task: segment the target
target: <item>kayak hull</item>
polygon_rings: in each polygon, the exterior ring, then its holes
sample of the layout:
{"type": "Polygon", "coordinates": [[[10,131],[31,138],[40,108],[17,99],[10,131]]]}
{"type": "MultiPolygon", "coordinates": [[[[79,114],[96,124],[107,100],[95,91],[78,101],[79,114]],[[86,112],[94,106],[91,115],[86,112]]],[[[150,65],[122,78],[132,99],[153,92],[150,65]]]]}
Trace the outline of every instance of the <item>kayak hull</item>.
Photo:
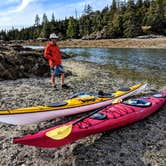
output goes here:
{"type": "MultiPolygon", "coordinates": [[[[41,107],[43,106],[25,108],[23,109],[9,110],[5,112],[6,111],[0,111],[0,122],[3,122],[16,125],[22,125],[34,123],[42,121],[54,119],[55,118],[67,116],[84,112],[96,109],[102,107],[106,105],[111,104],[112,100],[116,99],[114,98],[119,98],[123,99],[130,96],[135,94],[139,92],[146,87],[146,84],[142,83],[131,87],[130,86],[131,89],[132,90],[120,93],[118,93],[122,95],[116,95],[113,97],[105,99],[100,98],[95,100],[97,101],[95,103],[92,99],[92,101],[86,102],[82,104],[82,103],[73,106],[51,107],[41,107]]],[[[75,99],[71,99],[73,100],[77,100],[77,98],[75,99]]],[[[70,101],[69,99],[68,102],[70,101]]]]}
{"type": "MultiPolygon", "coordinates": [[[[47,133],[54,131],[62,126],[58,126],[41,131],[35,134],[30,134],[19,138],[15,138],[13,139],[13,143],[15,143],[33,146],[47,148],[56,148],[83,138],[88,136],[94,134],[121,127],[132,123],[143,119],[147,117],[156,111],[163,106],[166,102],[166,97],[161,98],[157,98],[152,96],[150,96],[146,98],[140,98],[142,99],[151,102],[151,105],[147,107],[142,107],[127,105],[122,103],[109,106],[99,111],[99,113],[106,114],[108,118],[100,120],[94,119],[90,117],[87,118],[73,126],[71,131],[68,135],[61,139],[56,139],[47,135],[47,133]]],[[[73,124],[74,122],[75,121],[71,121],[63,125],[63,126],[67,126],[73,124]]],[[[161,92],[162,94],[166,94],[166,90],[161,92]]]]}

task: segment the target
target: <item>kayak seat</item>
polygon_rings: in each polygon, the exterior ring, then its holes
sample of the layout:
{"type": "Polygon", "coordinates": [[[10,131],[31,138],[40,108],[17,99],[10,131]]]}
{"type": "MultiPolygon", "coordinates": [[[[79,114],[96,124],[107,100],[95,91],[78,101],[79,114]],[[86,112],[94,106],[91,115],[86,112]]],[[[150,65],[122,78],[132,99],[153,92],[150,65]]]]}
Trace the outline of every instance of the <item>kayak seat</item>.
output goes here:
{"type": "Polygon", "coordinates": [[[128,87],[123,87],[117,90],[121,91],[128,91],[132,90],[128,87]]]}
{"type": "Polygon", "coordinates": [[[162,94],[160,93],[158,94],[154,94],[153,97],[158,98],[166,98],[166,94],[162,94]]]}
{"type": "Polygon", "coordinates": [[[147,107],[151,106],[152,103],[146,100],[134,99],[130,99],[126,101],[123,101],[124,104],[134,106],[143,107],[147,107]]]}
{"type": "Polygon", "coordinates": [[[68,104],[68,103],[64,101],[60,101],[60,102],[51,103],[46,105],[46,106],[51,107],[55,107],[64,106],[68,104]]]}
{"type": "Polygon", "coordinates": [[[95,101],[95,97],[90,95],[83,95],[79,97],[78,96],[78,100],[82,101],[82,102],[95,101]]]}
{"type": "Polygon", "coordinates": [[[104,93],[104,92],[100,90],[98,93],[98,97],[103,98],[109,98],[114,96],[114,94],[112,93],[104,93]]]}
{"type": "Polygon", "coordinates": [[[106,119],[107,117],[107,115],[102,113],[96,113],[91,116],[90,117],[91,119],[102,120],[106,119]]]}

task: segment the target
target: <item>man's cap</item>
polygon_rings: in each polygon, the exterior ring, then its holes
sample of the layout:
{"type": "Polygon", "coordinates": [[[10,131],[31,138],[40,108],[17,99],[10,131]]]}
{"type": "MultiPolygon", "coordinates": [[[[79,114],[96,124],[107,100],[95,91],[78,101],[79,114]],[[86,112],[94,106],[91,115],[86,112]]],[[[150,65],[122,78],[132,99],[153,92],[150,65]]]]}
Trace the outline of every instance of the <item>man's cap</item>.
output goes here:
{"type": "Polygon", "coordinates": [[[53,34],[50,34],[49,39],[58,39],[59,38],[55,33],[51,33],[53,34]]]}

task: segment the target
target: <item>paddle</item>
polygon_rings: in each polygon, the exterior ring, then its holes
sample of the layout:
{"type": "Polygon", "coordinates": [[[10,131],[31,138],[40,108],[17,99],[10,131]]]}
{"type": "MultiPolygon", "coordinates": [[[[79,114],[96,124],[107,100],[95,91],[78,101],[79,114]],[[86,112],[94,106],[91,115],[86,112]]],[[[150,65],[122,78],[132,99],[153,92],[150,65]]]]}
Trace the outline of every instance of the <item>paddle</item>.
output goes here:
{"type": "MultiPolygon", "coordinates": [[[[89,117],[103,109],[110,105],[112,105],[111,104],[101,107],[90,113],[89,114],[82,117],[71,124],[62,126],[47,132],[46,133],[45,135],[50,138],[56,140],[60,140],[66,138],[69,134],[70,136],[71,130],[72,132],[72,127],[78,123],[89,117]]],[[[118,98],[114,100],[113,100],[112,104],[117,104],[118,103],[122,102],[122,99],[118,98]]]]}

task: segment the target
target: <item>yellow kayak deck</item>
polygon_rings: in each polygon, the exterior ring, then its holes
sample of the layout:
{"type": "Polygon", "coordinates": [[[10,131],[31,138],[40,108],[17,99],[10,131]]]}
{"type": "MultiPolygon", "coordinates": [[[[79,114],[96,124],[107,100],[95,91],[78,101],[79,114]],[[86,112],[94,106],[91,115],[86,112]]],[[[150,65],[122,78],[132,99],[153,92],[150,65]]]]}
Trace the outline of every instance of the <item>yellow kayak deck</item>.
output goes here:
{"type": "Polygon", "coordinates": [[[22,108],[17,109],[5,110],[0,110],[0,115],[9,115],[14,114],[27,113],[31,113],[47,111],[54,111],[63,109],[67,109],[75,107],[79,107],[84,106],[101,102],[114,99],[120,97],[124,95],[132,92],[144,85],[146,83],[140,83],[138,84],[137,84],[128,88],[128,90],[118,90],[111,94],[110,93],[110,97],[104,97],[106,96],[100,97],[99,95],[99,97],[91,95],[82,95],[66,100],[63,101],[64,104],[60,105],[62,104],[56,105],[52,104],[52,106],[47,105],[43,106],[38,106],[22,108]]]}

